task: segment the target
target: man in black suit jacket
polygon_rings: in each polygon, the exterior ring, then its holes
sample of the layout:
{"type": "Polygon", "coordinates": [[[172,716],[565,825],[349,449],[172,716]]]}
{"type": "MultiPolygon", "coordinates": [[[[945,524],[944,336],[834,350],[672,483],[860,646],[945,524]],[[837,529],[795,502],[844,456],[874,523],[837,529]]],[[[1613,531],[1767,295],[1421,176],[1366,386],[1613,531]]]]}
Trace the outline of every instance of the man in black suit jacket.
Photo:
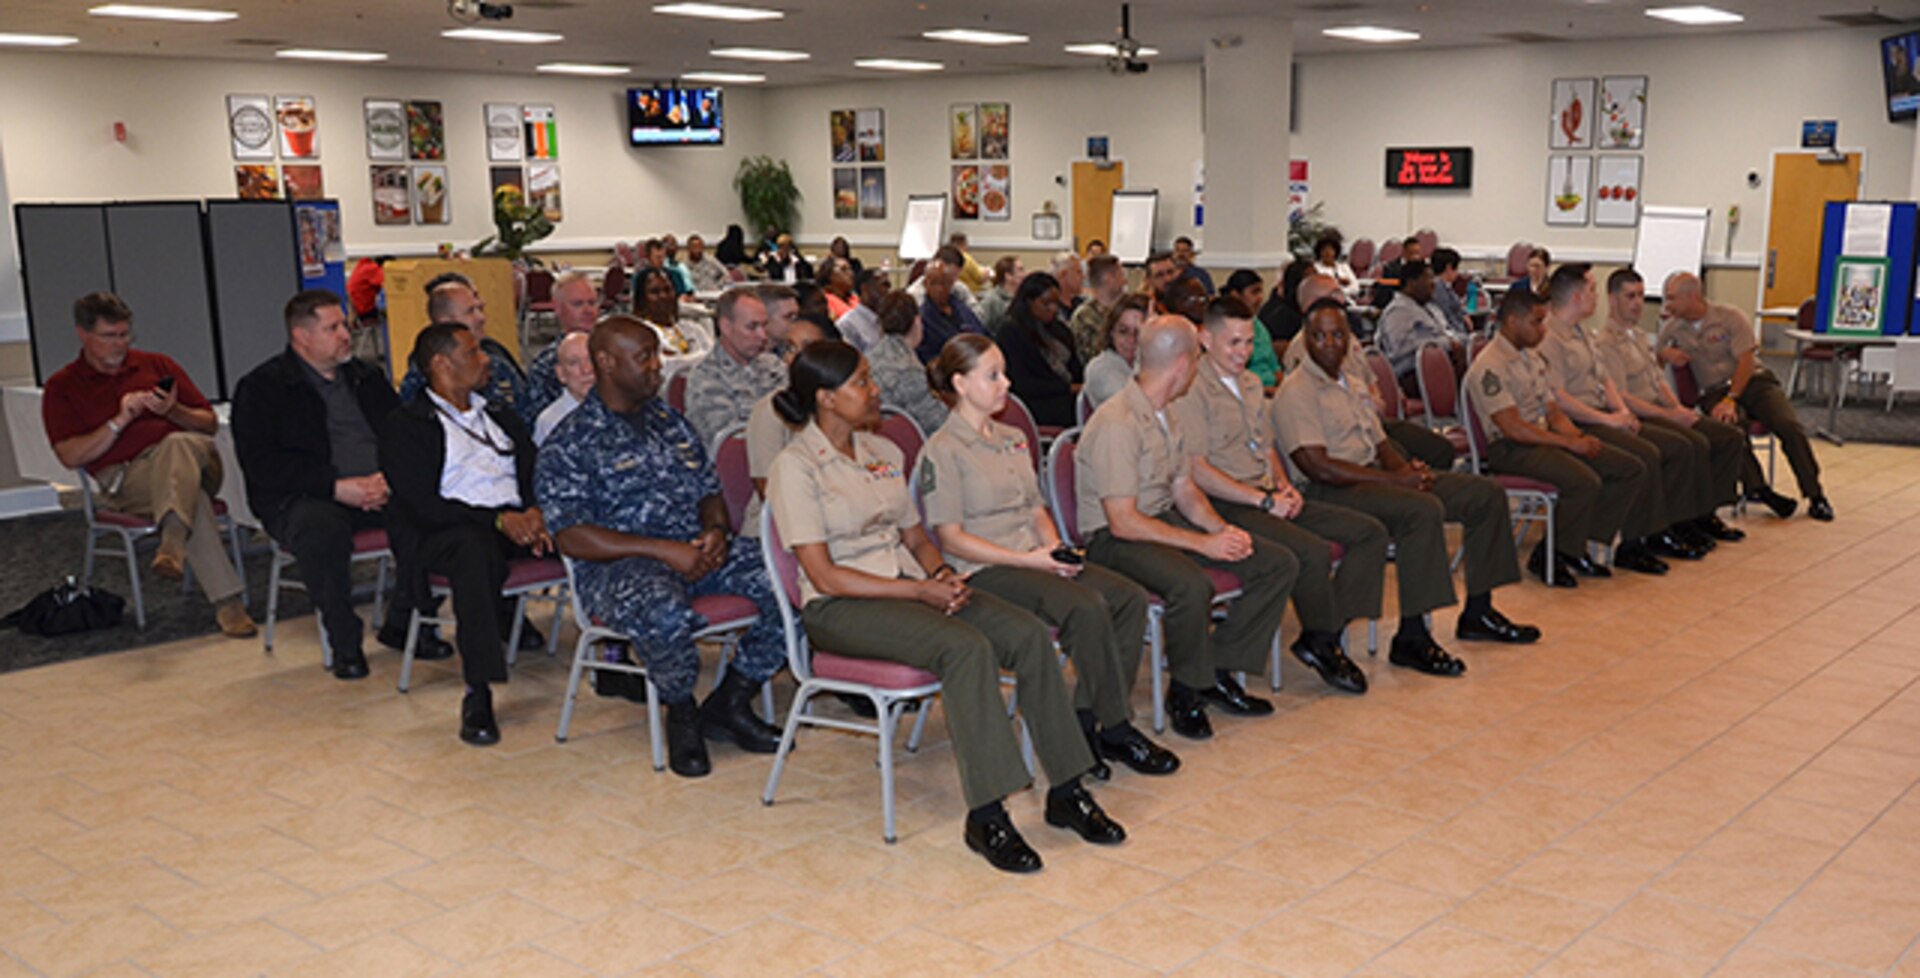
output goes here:
{"type": "Polygon", "coordinates": [[[510,406],[490,404],[476,393],[488,380],[490,361],[473,333],[458,323],[438,323],[421,332],[412,354],[413,365],[429,379],[427,391],[392,414],[380,438],[379,455],[399,517],[419,532],[423,568],[448,579],[459,624],[457,639],[467,690],[462,707],[461,740],[480,747],[499,742],[488,684],[508,679],[501,631],[513,608],[500,595],[511,557],[551,553],[552,543],[534,496],[533,477],[536,453],[528,430],[510,406]]]}
{"type": "MultiPolygon", "coordinates": [[[[397,649],[405,647],[410,614],[423,590],[413,542],[404,527],[389,525],[389,487],[379,468],[377,434],[400,402],[384,373],[354,358],[342,300],[330,291],[314,290],[298,293],[285,305],[288,350],[256,367],[239,382],[232,400],[232,425],[236,451],[245,479],[249,503],[272,537],[293,554],[331,646],[334,675],[343,680],[363,679],[369,671],[362,647],[362,624],[351,605],[350,562],[355,531],[384,528],[396,561],[396,595],[378,635],[382,643],[397,649]]],[[[430,659],[450,657],[452,649],[432,634],[423,634],[416,655],[430,659]]]]}

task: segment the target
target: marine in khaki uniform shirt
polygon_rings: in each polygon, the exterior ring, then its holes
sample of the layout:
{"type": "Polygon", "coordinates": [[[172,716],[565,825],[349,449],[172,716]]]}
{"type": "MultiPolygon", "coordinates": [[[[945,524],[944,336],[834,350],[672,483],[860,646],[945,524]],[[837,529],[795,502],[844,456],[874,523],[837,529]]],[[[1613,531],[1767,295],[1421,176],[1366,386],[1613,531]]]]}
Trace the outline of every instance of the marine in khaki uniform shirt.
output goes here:
{"type": "MultiPolygon", "coordinates": [[[[1051,515],[1043,503],[1026,434],[991,419],[1005,405],[1009,386],[1000,349],[984,337],[968,336],[951,340],[932,366],[934,389],[954,397],[955,409],[920,452],[915,479],[926,522],[948,559],[972,587],[1024,609],[1057,629],[1057,642],[1073,663],[1077,680],[1073,704],[1094,756],[1117,760],[1144,774],[1166,775],[1178,768],[1178,758],[1148,740],[1131,723],[1130,693],[1140,664],[1149,600],[1141,586],[1106,568],[1082,564],[1076,554],[1065,554],[1051,515]]],[[[1104,781],[1112,773],[1102,760],[1092,772],[1104,781]]]]}
{"type": "Polygon", "coordinates": [[[1611,573],[1587,555],[1587,542],[1611,543],[1649,475],[1638,460],[1579,431],[1554,402],[1544,366],[1531,352],[1543,336],[1546,307],[1531,290],[1513,289],[1503,298],[1499,314],[1499,334],[1471,363],[1465,385],[1481,431],[1488,440],[1485,463],[1492,472],[1530,478],[1553,485],[1559,493],[1554,510],[1554,565],[1543,542],[1533,553],[1528,568],[1554,586],[1576,587],[1573,571],[1600,578],[1611,573]]]}
{"type": "MultiPolygon", "coordinates": [[[[1663,314],[1667,317],[1657,341],[1661,361],[1677,368],[1691,368],[1699,393],[1698,408],[1721,422],[1741,428],[1750,417],[1775,435],[1788,458],[1801,494],[1809,500],[1809,515],[1818,520],[1831,520],[1834,514],[1821,486],[1819,467],[1805,431],[1776,377],[1754,359],[1757,343],[1752,326],[1744,314],[1728,305],[1707,302],[1699,279],[1689,273],[1676,273],[1663,284],[1663,314]]],[[[1796,502],[1771,490],[1758,494],[1750,492],[1749,497],[1767,504],[1783,519],[1792,515],[1796,502]]]]}
{"type": "Polygon", "coordinates": [[[1718,519],[1716,508],[1738,502],[1742,477],[1750,489],[1765,490],[1765,481],[1746,434],[1735,427],[1704,416],[1681,404],[1638,326],[1644,312],[1644,279],[1631,268],[1616,269],[1608,278],[1609,320],[1592,339],[1599,361],[1623,401],[1648,429],[1672,432],[1686,440],[1702,478],[1695,479],[1687,507],[1698,514],[1689,525],[1696,534],[1710,541],[1739,541],[1745,534],[1718,519]]]}
{"type": "MultiPolygon", "coordinates": [[[[736,529],[739,535],[758,537],[760,530],[760,514],[765,496],[765,486],[773,461],[798,432],[779,417],[772,404],[777,390],[761,397],[755,402],[747,419],[745,431],[750,479],[754,487],[754,494],[743,512],[742,521],[745,525],[736,529]]],[[[818,324],[804,319],[794,321],[789,329],[781,370],[782,384],[792,359],[809,344],[829,338],[818,324]]]]}
{"type": "Polygon", "coordinates": [[[1212,736],[1201,691],[1215,690],[1214,701],[1237,700],[1247,712],[1271,706],[1244,693],[1231,679],[1231,671],[1262,672],[1300,566],[1288,550],[1248,534],[1221,518],[1194,483],[1181,428],[1165,409],[1192,381],[1198,342],[1191,324],[1178,317],[1162,316],[1149,320],[1141,335],[1136,379],[1097,409],[1080,436],[1075,456],[1078,527],[1091,561],[1137,581],[1164,600],[1163,633],[1172,676],[1163,704],[1176,732],[1196,740],[1212,736]],[[1227,570],[1240,579],[1242,593],[1217,629],[1209,629],[1213,588],[1207,568],[1227,570]]]}
{"type": "Polygon", "coordinates": [[[1237,299],[1222,299],[1209,304],[1202,338],[1206,349],[1191,387],[1171,408],[1184,431],[1199,433],[1187,445],[1196,482],[1222,517],[1250,533],[1288,548],[1302,567],[1292,595],[1303,629],[1294,652],[1337,688],[1356,693],[1365,692],[1365,676],[1340,650],[1341,635],[1348,621],[1380,615],[1388,533],[1379,520],[1328,503],[1306,501],[1289,482],[1271,436],[1264,395],[1256,377],[1244,368],[1252,343],[1251,315],[1237,299]],[[1329,542],[1337,542],[1344,551],[1336,572],[1329,542]]]}
{"type": "MultiPolygon", "coordinates": [[[[768,483],[768,503],[782,540],[800,565],[803,622],[813,647],[847,657],[886,660],[923,670],[938,678],[967,806],[966,843],[1002,871],[1031,872],[1041,868],[1041,860],[1014,828],[1001,799],[1031,782],[999,691],[1002,668],[1017,676],[1020,709],[1052,787],[1047,800],[1048,822],[1073,828],[1091,842],[1118,843],[1125,836],[1078,783],[1095,762],[1078,725],[1046,628],[1038,619],[992,596],[966,587],[923,531],[910,501],[900,449],[883,437],[857,429],[878,423],[879,391],[862,356],[851,345],[830,341],[809,345],[793,366],[794,382],[774,402],[784,421],[807,425],[774,461],[768,483]]],[[[892,737],[890,710],[880,736],[892,737]]]]}
{"type": "Polygon", "coordinates": [[[1578,263],[1562,264],[1549,278],[1545,335],[1534,354],[1544,362],[1557,405],[1581,431],[1635,457],[1651,474],[1643,494],[1629,512],[1614,565],[1656,575],[1668,570],[1661,557],[1693,560],[1703,558],[1710,542],[1693,539],[1690,531],[1669,526],[1677,516],[1689,518],[1698,514],[1673,512],[1668,499],[1687,501],[1697,494],[1693,484],[1705,474],[1695,471],[1686,439],[1667,432],[1645,430],[1623,401],[1600,365],[1590,332],[1583,322],[1596,311],[1597,295],[1590,266],[1578,263]]]}
{"type": "Polygon", "coordinates": [[[1465,667],[1435,642],[1423,619],[1426,613],[1455,603],[1444,526],[1450,520],[1464,525],[1467,602],[1456,626],[1456,637],[1522,643],[1538,640],[1538,629],[1511,622],[1492,607],[1491,590],[1521,578],[1511,535],[1506,493],[1492,480],[1476,475],[1434,472],[1421,463],[1405,459],[1386,437],[1372,399],[1339,372],[1352,341],[1343,307],[1329,299],[1312,308],[1296,345],[1309,349],[1310,361],[1285,379],[1268,411],[1282,451],[1308,499],[1329,502],[1371,515],[1386,525],[1395,544],[1401,625],[1391,647],[1390,662],[1441,675],[1458,675],[1465,667]]]}

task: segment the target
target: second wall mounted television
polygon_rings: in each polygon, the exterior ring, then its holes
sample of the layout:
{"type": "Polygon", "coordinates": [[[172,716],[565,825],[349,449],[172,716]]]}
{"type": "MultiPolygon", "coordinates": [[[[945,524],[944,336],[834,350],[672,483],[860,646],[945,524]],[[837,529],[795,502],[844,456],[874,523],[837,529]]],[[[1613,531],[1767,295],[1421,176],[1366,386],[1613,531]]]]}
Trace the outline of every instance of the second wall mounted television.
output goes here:
{"type": "Polygon", "coordinates": [[[629,89],[627,96],[630,143],[635,146],[664,145],[721,145],[724,141],[724,126],[721,89],[713,87],[652,86],[629,89]]]}
{"type": "Polygon", "coordinates": [[[1880,43],[1886,104],[1889,121],[1898,121],[1915,118],[1920,108],[1920,30],[1883,38],[1880,43]]]}

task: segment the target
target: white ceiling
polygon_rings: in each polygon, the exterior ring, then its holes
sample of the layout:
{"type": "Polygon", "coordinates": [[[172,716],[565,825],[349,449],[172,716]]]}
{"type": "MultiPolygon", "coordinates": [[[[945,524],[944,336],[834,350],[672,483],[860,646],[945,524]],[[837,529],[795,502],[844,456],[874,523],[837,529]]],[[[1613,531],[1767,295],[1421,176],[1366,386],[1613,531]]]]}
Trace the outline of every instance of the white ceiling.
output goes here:
{"type": "MultiPolygon", "coordinates": [[[[945,61],[951,74],[1097,66],[1097,59],[1062,52],[1066,43],[1109,40],[1118,32],[1119,0],[766,0],[788,13],[784,21],[733,24],[653,14],[653,0],[521,0],[512,19],[498,26],[565,33],[562,44],[516,45],[442,39],[438,32],[454,25],[443,0],[179,0],[175,3],[238,10],[238,20],[207,26],[89,17],[87,8],[103,0],[0,0],[0,32],[63,33],[82,38],[70,51],[269,61],[283,45],[387,51],[391,66],[518,73],[546,61],[606,62],[633,66],[633,79],[666,79],[686,71],[724,69],[763,72],[774,85],[887,76],[851,66],[857,57],[911,57],[945,61]],[[1029,34],[1033,42],[1005,49],[925,41],[919,32],[940,27],[987,27],[1029,34]],[[768,66],[710,58],[707,49],[722,44],[798,48],[813,53],[810,62],[768,66]]],[[[1522,43],[1502,35],[1531,35],[1529,42],[1689,35],[1707,37],[1729,31],[1809,31],[1841,27],[1823,16],[1878,12],[1902,25],[1920,21],[1920,0],[1718,0],[1718,5],[1747,15],[1745,23],[1729,28],[1686,28],[1645,17],[1645,3],[1602,0],[1135,0],[1132,13],[1135,38],[1160,49],[1162,61],[1196,61],[1210,38],[1232,33],[1235,23],[1263,17],[1293,18],[1297,52],[1307,54],[1377,48],[1320,36],[1323,27],[1361,23],[1413,29],[1424,35],[1413,47],[1449,47],[1522,43]]]]}

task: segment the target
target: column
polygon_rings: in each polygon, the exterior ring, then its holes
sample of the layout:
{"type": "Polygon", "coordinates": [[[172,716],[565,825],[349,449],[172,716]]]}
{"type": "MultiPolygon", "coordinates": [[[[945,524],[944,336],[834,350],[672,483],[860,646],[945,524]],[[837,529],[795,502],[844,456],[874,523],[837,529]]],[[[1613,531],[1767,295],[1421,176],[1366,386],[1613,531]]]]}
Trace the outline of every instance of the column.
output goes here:
{"type": "Polygon", "coordinates": [[[1270,269],[1285,260],[1287,223],[1291,64],[1293,59],[1293,24],[1282,18],[1262,18],[1224,24],[1213,32],[1205,48],[1203,80],[1205,188],[1206,207],[1202,231],[1203,263],[1210,268],[1254,267],[1270,269]]]}

